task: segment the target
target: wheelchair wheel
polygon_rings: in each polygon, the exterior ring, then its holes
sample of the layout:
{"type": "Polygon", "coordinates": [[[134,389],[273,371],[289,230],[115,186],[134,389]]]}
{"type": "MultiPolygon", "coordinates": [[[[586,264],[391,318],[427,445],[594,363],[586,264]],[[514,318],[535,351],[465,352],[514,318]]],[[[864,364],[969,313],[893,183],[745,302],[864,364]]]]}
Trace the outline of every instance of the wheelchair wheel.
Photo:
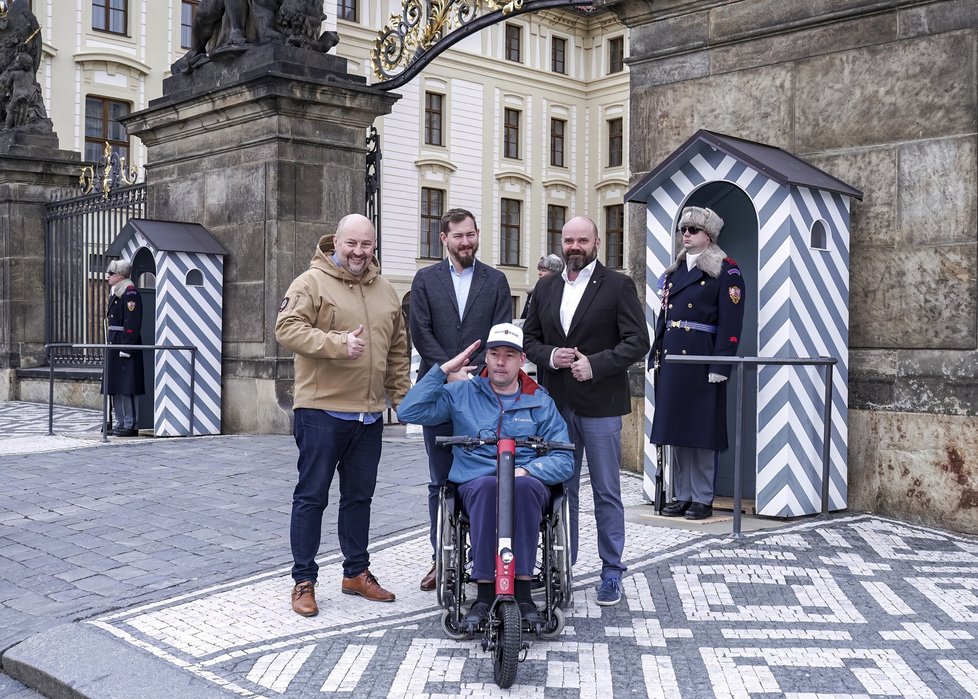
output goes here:
{"type": "Polygon", "coordinates": [[[497,607],[498,616],[495,646],[493,652],[493,660],[494,680],[499,687],[504,689],[512,686],[516,677],[522,640],[521,635],[521,628],[522,622],[518,606],[514,603],[505,603],[497,607]]]}
{"type": "Polygon", "coordinates": [[[459,641],[468,639],[469,635],[465,632],[453,617],[452,611],[445,609],[441,615],[441,621],[442,629],[448,638],[459,641]]]}
{"type": "Polygon", "coordinates": [[[565,617],[563,611],[558,607],[553,608],[553,616],[549,625],[545,625],[539,634],[541,638],[549,640],[558,637],[562,632],[565,626],[565,617]]]}
{"type": "Polygon", "coordinates": [[[456,546],[452,516],[448,511],[449,503],[442,488],[439,498],[439,505],[437,513],[436,538],[436,547],[437,553],[435,558],[436,580],[436,595],[439,606],[449,608],[455,605],[454,593],[455,581],[455,556],[456,546]]]}
{"type": "Polygon", "coordinates": [[[554,554],[556,562],[559,589],[556,598],[556,606],[563,609],[573,608],[573,594],[572,590],[573,580],[571,556],[570,510],[568,498],[565,497],[562,502],[559,519],[556,525],[556,534],[554,544],[554,554]]]}

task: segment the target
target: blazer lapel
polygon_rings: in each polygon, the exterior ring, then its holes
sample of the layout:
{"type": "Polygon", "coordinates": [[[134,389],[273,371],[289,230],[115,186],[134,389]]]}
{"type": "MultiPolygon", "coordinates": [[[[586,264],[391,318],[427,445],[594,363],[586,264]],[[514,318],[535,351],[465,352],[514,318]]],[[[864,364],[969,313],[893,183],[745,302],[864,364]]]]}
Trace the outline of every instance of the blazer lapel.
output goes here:
{"type": "Polygon", "coordinates": [[[593,272],[579,304],[571,321],[567,335],[571,335],[584,317],[589,307],[598,293],[605,274],[605,269],[601,263],[597,262],[593,272]]]}
{"type": "Polygon", "coordinates": [[[449,265],[451,264],[450,260],[446,258],[439,266],[436,271],[436,276],[442,284],[445,293],[455,310],[456,317],[459,314],[458,303],[449,265]]]}

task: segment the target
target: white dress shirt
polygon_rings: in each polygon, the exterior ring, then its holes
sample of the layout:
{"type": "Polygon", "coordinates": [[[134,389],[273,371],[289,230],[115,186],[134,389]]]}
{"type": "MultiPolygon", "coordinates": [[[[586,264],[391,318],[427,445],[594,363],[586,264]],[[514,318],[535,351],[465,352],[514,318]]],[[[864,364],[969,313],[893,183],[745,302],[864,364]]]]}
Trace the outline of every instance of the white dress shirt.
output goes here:
{"type": "MultiPolygon", "coordinates": [[[[579,271],[575,280],[569,280],[566,267],[561,274],[564,284],[559,313],[561,325],[565,335],[567,335],[573,318],[590,281],[596,265],[596,259],[579,271]]],[[[553,354],[556,350],[556,347],[550,356],[550,368],[555,369],[553,361],[553,354]]]]}

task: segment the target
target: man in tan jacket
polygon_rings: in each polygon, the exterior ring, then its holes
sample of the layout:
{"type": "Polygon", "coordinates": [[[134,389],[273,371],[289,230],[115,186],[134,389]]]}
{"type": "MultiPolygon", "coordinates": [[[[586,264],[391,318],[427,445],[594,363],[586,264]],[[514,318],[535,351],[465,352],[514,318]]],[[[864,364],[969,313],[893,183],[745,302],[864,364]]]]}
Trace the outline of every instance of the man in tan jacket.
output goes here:
{"type": "Polygon", "coordinates": [[[399,298],[390,283],[381,276],[375,255],[376,235],[371,221],[358,213],[341,218],[335,235],[322,237],[308,269],[293,281],[280,305],[275,329],[277,342],[295,353],[294,435],[298,448],[298,483],[294,492],[290,532],[294,562],[292,599],[293,611],[306,617],[319,613],[314,589],[319,571],[315,559],[320,545],[322,517],[334,473],[339,473],[338,539],[344,557],[342,591],[376,601],[392,602],[396,596],[383,588],[369,570],[368,545],[371,501],[376,485],[383,426],[382,414],[388,397],[395,408],[410,389],[409,370],[410,358],[399,298]]]}

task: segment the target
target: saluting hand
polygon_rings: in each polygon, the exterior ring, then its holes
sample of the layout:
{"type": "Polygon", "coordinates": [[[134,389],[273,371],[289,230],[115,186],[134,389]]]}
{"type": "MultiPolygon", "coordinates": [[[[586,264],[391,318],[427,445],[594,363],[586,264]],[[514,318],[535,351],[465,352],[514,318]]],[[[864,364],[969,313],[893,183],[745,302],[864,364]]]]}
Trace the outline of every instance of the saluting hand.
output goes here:
{"type": "Polygon", "coordinates": [[[581,354],[576,347],[573,350],[575,358],[570,367],[573,377],[580,382],[588,381],[594,376],[587,356],[581,354]]]}
{"type": "Polygon", "coordinates": [[[357,359],[362,355],[366,347],[366,340],[360,337],[365,327],[361,323],[356,330],[352,331],[347,334],[347,345],[348,357],[351,359],[357,359]]]}
{"type": "Polygon", "coordinates": [[[460,353],[453,358],[442,364],[441,368],[448,378],[448,382],[469,378],[469,372],[477,367],[466,364],[472,354],[477,350],[481,343],[481,340],[476,340],[460,353]]]}

